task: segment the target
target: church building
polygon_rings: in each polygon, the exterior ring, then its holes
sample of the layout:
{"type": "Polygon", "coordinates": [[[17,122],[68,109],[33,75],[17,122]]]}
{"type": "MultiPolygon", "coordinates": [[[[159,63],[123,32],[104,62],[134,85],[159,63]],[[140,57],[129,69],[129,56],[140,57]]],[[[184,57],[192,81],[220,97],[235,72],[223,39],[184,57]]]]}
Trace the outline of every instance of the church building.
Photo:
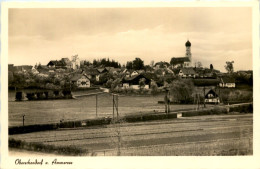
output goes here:
{"type": "Polygon", "coordinates": [[[192,59],[191,48],[191,44],[189,40],[185,43],[186,49],[185,57],[179,57],[177,58],[173,57],[170,62],[171,64],[174,68],[181,67],[181,68],[192,67],[192,59]]]}

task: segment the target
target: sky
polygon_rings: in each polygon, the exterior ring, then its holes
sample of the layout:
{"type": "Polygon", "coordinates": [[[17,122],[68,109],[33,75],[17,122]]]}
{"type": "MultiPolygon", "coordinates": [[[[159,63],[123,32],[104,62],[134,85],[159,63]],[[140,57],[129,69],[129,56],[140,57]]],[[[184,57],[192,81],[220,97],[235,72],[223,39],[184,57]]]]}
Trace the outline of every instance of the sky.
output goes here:
{"type": "Polygon", "coordinates": [[[204,67],[209,67],[210,63],[217,69],[225,72],[224,66],[226,61],[234,61],[234,70],[252,70],[252,13],[251,8],[243,7],[166,7],[164,8],[77,8],[69,8],[65,9],[57,8],[51,8],[47,9],[39,8],[31,8],[9,9],[9,32],[8,39],[9,50],[8,63],[18,65],[34,65],[37,63],[46,64],[51,60],[58,60],[64,57],[72,58],[71,56],[77,54],[81,60],[87,60],[91,61],[94,59],[109,58],[118,61],[122,64],[133,60],[137,57],[141,58],[145,64],[150,64],[153,59],[154,62],[163,61],[169,62],[172,57],[185,57],[185,44],[188,39],[191,43],[191,51],[193,61],[200,61],[204,67]]]}

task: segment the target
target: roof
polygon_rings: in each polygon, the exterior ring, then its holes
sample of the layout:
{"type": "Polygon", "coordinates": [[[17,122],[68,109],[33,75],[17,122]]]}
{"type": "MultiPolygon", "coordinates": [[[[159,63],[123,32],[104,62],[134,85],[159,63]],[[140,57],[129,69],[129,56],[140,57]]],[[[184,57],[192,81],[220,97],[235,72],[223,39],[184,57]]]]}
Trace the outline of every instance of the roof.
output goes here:
{"type": "Polygon", "coordinates": [[[74,74],[72,78],[69,80],[74,81],[76,81],[82,77],[83,76],[87,78],[88,80],[87,76],[86,76],[82,74],[74,74]]]}
{"type": "Polygon", "coordinates": [[[167,62],[160,61],[160,62],[155,63],[155,66],[159,65],[160,66],[165,66],[163,65],[169,66],[171,65],[167,62]]]}
{"type": "Polygon", "coordinates": [[[235,79],[231,77],[222,77],[221,79],[221,83],[235,83],[235,79]]]}
{"type": "Polygon", "coordinates": [[[205,98],[209,98],[208,95],[208,94],[212,94],[214,97],[218,97],[217,93],[212,89],[211,89],[206,93],[205,98]]]}
{"type": "Polygon", "coordinates": [[[102,73],[107,72],[107,69],[103,68],[99,68],[97,69],[99,73],[102,73]]]}
{"type": "Polygon", "coordinates": [[[186,47],[190,47],[191,45],[190,41],[188,40],[185,44],[186,47]]]}
{"type": "Polygon", "coordinates": [[[139,79],[143,78],[147,79],[145,80],[149,82],[151,81],[151,79],[142,74],[140,74],[130,77],[124,77],[122,81],[125,82],[133,82],[138,83],[139,81],[139,79]]]}
{"type": "Polygon", "coordinates": [[[93,68],[88,68],[83,70],[86,74],[91,75],[98,75],[99,73],[99,71],[97,69],[93,68]]]}
{"type": "Polygon", "coordinates": [[[177,58],[173,57],[171,61],[171,63],[178,64],[180,64],[186,62],[190,62],[190,61],[189,57],[179,57],[177,58]]]}
{"type": "Polygon", "coordinates": [[[181,68],[183,69],[179,70],[183,72],[183,74],[188,74],[195,75],[196,73],[193,68],[181,68]]]}
{"type": "Polygon", "coordinates": [[[60,66],[66,66],[66,63],[64,61],[60,60],[61,61],[55,60],[51,60],[47,65],[47,66],[51,65],[60,66]]]}

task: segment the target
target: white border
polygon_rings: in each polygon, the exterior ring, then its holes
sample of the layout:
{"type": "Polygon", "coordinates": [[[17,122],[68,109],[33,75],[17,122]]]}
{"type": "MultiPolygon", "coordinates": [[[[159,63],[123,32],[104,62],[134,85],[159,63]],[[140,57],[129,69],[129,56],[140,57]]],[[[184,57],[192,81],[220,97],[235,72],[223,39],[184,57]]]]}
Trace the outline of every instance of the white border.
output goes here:
{"type": "MultiPolygon", "coordinates": [[[[259,89],[260,85],[259,81],[260,73],[259,65],[260,61],[259,56],[259,4],[256,0],[249,2],[59,2],[55,3],[53,2],[49,3],[35,2],[24,2],[20,3],[14,2],[2,2],[2,13],[1,17],[2,25],[2,34],[1,39],[2,43],[1,60],[1,130],[1,168],[45,168],[45,166],[18,166],[14,165],[14,162],[17,157],[12,157],[8,156],[8,148],[7,144],[8,140],[8,132],[7,134],[8,126],[8,86],[7,74],[8,64],[7,60],[8,52],[8,8],[87,8],[100,8],[123,7],[128,8],[135,7],[252,7],[253,11],[253,58],[254,82],[254,102],[256,104],[259,99],[260,94],[259,89]]],[[[61,161],[73,161],[73,166],[65,165],[67,166],[54,166],[48,165],[48,168],[127,168],[131,169],[136,168],[192,168],[244,168],[260,168],[260,132],[259,127],[260,121],[259,106],[254,104],[254,128],[253,132],[254,134],[254,156],[238,157],[172,157],[166,156],[168,157],[71,157],[57,158],[61,161]]],[[[44,161],[52,161],[54,157],[44,157],[44,161]]],[[[29,157],[20,157],[25,160],[29,157]]]]}

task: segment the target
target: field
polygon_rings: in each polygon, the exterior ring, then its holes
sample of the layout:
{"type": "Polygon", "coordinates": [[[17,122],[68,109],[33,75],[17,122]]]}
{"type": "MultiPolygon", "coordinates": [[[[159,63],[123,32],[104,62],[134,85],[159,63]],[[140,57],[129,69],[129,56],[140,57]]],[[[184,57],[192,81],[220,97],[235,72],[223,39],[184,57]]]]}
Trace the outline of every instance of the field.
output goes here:
{"type": "MultiPolygon", "coordinates": [[[[9,126],[22,126],[22,116],[25,115],[25,125],[40,124],[54,123],[58,123],[62,120],[67,121],[87,119],[91,119],[96,117],[96,95],[90,96],[78,97],[77,99],[63,100],[56,100],[34,101],[26,101],[16,102],[14,97],[15,93],[13,92],[9,92],[9,101],[8,105],[9,113],[9,126]]],[[[164,111],[164,104],[158,104],[158,101],[162,101],[164,99],[164,95],[158,95],[156,96],[119,96],[119,115],[122,116],[129,114],[147,112],[160,111],[164,111]]],[[[112,103],[112,96],[109,94],[99,94],[98,97],[98,106],[97,111],[98,117],[112,117],[113,112],[112,103]]],[[[189,109],[194,109],[197,105],[171,105],[171,111],[189,109]]]]}
{"type": "Polygon", "coordinates": [[[29,143],[42,143],[46,145],[65,146],[75,146],[87,150],[92,154],[103,156],[104,155],[117,155],[120,151],[120,155],[134,156],[138,155],[142,156],[167,155],[183,155],[187,156],[192,155],[252,155],[253,153],[252,147],[253,123],[253,114],[233,114],[231,115],[219,115],[192,117],[159,121],[131,123],[123,123],[120,125],[116,125],[112,124],[102,128],[98,127],[73,129],[61,129],[54,131],[39,132],[33,133],[14,135],[8,136],[11,138],[25,141],[29,143]]]}

